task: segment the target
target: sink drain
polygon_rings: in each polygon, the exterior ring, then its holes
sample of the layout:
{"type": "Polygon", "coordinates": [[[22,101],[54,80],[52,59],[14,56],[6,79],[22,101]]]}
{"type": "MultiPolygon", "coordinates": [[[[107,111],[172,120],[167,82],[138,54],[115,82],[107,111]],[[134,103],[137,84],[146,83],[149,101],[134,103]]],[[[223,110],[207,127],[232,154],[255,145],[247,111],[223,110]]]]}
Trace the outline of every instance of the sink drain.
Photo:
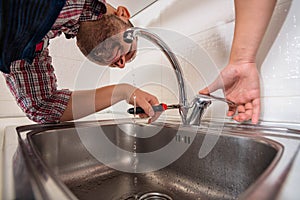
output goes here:
{"type": "Polygon", "coordinates": [[[138,200],[171,200],[173,199],[169,196],[168,195],[156,192],[150,192],[152,193],[147,193],[142,195],[138,200]]]}

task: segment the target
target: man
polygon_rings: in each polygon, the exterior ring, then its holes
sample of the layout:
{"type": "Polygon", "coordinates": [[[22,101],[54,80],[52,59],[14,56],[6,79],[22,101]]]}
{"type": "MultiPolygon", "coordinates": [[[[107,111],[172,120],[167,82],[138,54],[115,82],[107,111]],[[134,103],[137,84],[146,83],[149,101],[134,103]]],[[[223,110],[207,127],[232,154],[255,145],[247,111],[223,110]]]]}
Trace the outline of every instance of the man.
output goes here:
{"type": "Polygon", "coordinates": [[[123,68],[126,62],[130,60],[135,54],[136,47],[125,43],[117,36],[132,25],[129,21],[130,15],[127,9],[123,7],[114,8],[105,2],[105,0],[67,0],[59,15],[51,29],[44,38],[42,42],[37,45],[35,56],[32,63],[21,60],[16,61],[11,64],[9,74],[4,74],[7,84],[21,109],[25,112],[28,118],[38,123],[52,123],[72,120],[80,118],[101,110],[111,105],[120,101],[125,100],[132,105],[135,98],[136,104],[144,109],[147,116],[155,117],[152,106],[159,103],[156,97],[130,85],[126,84],[113,85],[91,90],[80,91],[58,90],[53,66],[51,64],[51,59],[48,48],[48,40],[58,36],[64,33],[67,39],[73,38],[77,36],[77,43],[81,50],[88,58],[97,63],[123,68]],[[79,112],[74,113],[74,108],[87,107],[79,112]],[[99,43],[101,48],[95,48],[99,43]],[[113,43],[109,42],[113,39],[113,43]],[[104,46],[101,46],[102,42],[104,46]],[[109,45],[114,44],[114,46],[109,45]]]}

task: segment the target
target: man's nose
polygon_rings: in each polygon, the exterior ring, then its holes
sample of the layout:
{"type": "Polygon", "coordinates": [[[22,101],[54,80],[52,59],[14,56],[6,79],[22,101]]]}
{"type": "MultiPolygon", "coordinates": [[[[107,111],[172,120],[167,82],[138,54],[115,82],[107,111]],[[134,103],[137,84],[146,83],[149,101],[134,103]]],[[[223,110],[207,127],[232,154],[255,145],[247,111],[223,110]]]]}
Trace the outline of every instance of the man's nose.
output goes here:
{"type": "Polygon", "coordinates": [[[117,67],[122,68],[124,68],[126,63],[125,56],[121,56],[119,60],[118,61],[114,63],[117,67]]]}

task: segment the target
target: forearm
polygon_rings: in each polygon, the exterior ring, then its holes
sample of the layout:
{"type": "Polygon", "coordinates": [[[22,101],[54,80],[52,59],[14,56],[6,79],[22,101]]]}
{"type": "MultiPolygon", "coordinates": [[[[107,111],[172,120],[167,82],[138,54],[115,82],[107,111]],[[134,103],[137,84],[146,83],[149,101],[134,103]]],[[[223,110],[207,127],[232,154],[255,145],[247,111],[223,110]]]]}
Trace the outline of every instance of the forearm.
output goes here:
{"type": "Polygon", "coordinates": [[[235,0],[235,6],[236,20],[234,38],[231,51],[230,60],[231,63],[240,64],[247,62],[255,62],[256,56],[257,51],[267,28],[275,6],[277,0],[235,0]]]}
{"type": "Polygon", "coordinates": [[[112,85],[104,87],[99,88],[94,90],[74,91],[69,101],[65,111],[61,117],[60,121],[68,121],[81,118],[99,111],[104,109],[110,106],[123,100],[127,100],[133,92],[135,88],[130,85],[126,84],[120,84],[118,85],[112,85]]]}

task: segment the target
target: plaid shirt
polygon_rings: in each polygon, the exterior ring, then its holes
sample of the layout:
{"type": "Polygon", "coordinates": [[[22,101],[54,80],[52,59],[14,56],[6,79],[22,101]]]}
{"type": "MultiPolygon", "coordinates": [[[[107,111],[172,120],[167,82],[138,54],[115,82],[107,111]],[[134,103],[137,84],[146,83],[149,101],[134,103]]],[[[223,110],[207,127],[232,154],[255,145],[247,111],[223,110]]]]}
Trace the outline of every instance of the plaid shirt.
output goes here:
{"type": "MultiPolygon", "coordinates": [[[[7,84],[21,109],[25,112],[27,117],[32,120],[39,123],[48,123],[59,122],[65,110],[71,96],[72,92],[66,89],[61,90],[57,89],[57,81],[52,64],[52,59],[49,55],[48,46],[41,52],[36,54],[32,64],[30,64],[23,60],[19,60],[12,63],[10,74],[3,74],[7,84]]],[[[74,38],[78,32],[79,26],[79,21],[95,20],[101,17],[106,11],[105,0],[67,0],[65,5],[59,15],[56,21],[49,32],[44,38],[45,42],[64,33],[67,38],[74,38]]]]}

